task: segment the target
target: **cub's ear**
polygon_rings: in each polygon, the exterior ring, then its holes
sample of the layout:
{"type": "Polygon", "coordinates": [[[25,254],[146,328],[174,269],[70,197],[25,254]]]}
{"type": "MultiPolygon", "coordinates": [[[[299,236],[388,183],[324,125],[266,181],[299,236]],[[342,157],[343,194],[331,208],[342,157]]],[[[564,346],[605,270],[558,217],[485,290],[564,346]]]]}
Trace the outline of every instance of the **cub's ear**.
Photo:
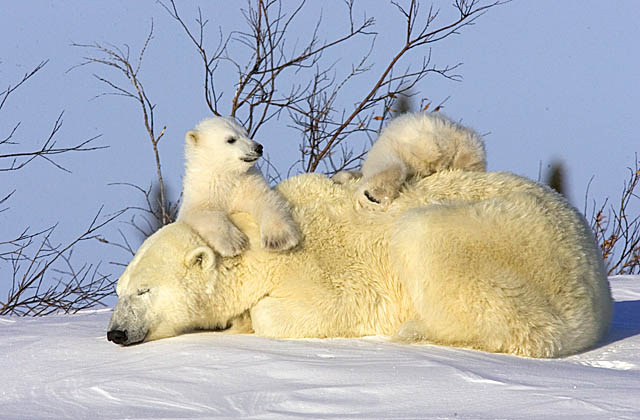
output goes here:
{"type": "Polygon", "coordinates": [[[195,145],[197,144],[198,140],[198,132],[193,130],[188,130],[185,136],[185,141],[190,144],[195,145]]]}
{"type": "Polygon", "coordinates": [[[184,263],[189,268],[196,266],[198,266],[203,270],[207,270],[211,268],[215,263],[216,257],[212,249],[207,246],[199,246],[189,251],[186,255],[184,263]]]}

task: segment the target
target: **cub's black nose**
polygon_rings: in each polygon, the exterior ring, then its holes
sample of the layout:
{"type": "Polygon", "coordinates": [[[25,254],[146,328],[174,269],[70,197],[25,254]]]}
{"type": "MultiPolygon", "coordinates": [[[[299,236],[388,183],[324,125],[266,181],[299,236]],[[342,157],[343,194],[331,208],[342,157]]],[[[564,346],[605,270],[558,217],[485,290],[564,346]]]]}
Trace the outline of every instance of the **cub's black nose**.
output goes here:
{"type": "Polygon", "coordinates": [[[257,154],[262,155],[263,151],[263,145],[259,144],[256,144],[255,148],[254,149],[257,154]]]}
{"type": "Polygon", "coordinates": [[[116,344],[124,344],[127,340],[128,336],[127,335],[127,331],[117,330],[110,330],[112,331],[108,331],[107,336],[108,341],[110,341],[116,344]]]}

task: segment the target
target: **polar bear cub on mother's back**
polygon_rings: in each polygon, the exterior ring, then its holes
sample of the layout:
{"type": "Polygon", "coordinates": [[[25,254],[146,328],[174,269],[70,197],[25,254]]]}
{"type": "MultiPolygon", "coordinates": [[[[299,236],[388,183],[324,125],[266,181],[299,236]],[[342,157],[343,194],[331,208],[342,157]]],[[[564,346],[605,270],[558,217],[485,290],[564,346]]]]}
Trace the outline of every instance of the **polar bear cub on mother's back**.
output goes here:
{"type": "MultiPolygon", "coordinates": [[[[421,178],[443,170],[456,169],[482,172],[486,171],[486,156],[483,142],[480,136],[470,128],[461,125],[439,113],[424,113],[420,112],[402,115],[391,121],[371,148],[362,166],[362,178],[359,182],[355,197],[363,206],[374,209],[385,208],[397,197],[402,186],[407,179],[416,177],[421,178]]],[[[335,181],[350,179],[349,175],[341,173],[335,181]]]]}
{"type": "Polygon", "coordinates": [[[187,131],[185,138],[185,173],[183,183],[183,201],[178,216],[178,220],[185,222],[197,231],[210,246],[223,256],[234,256],[242,252],[248,246],[248,238],[228,218],[229,213],[244,212],[251,214],[260,227],[262,247],[274,251],[283,251],[294,247],[300,242],[300,233],[296,224],[291,215],[288,203],[279,193],[270,188],[260,172],[253,164],[262,156],[263,146],[249,138],[247,131],[231,117],[213,117],[201,121],[194,130],[187,131]]]}

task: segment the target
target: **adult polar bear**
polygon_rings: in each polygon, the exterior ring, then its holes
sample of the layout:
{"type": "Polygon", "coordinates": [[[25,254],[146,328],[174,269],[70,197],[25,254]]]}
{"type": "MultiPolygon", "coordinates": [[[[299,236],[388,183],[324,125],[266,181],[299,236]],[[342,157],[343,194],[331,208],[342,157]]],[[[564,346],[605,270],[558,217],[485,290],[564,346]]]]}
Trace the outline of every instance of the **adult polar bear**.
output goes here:
{"type": "Polygon", "coordinates": [[[305,337],[356,337],[370,335],[392,335],[400,341],[437,343],[533,357],[558,357],[591,348],[606,333],[613,306],[600,252],[583,217],[558,194],[545,186],[508,173],[444,171],[409,184],[385,212],[365,211],[354,206],[353,183],[338,185],[320,175],[301,175],[285,181],[277,188],[290,202],[305,239],[301,247],[282,255],[261,249],[259,228],[247,214],[237,214],[233,221],[250,239],[250,249],[235,258],[220,258],[188,225],[178,222],[163,228],[146,240],[119,280],[117,287],[119,298],[108,329],[108,339],[124,345],[178,335],[193,330],[231,327],[229,331],[245,331],[238,324],[249,323],[257,335],[282,338],[305,337]]]}

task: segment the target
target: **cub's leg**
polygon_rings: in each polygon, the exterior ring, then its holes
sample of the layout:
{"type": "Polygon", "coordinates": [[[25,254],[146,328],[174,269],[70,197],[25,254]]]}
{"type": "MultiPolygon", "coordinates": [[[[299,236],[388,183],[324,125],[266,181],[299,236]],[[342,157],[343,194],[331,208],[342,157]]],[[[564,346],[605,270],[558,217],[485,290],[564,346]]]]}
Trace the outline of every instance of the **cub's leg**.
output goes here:
{"type": "Polygon", "coordinates": [[[289,250],[298,245],[302,238],[301,234],[295,221],[292,216],[288,202],[278,191],[271,189],[261,175],[250,173],[246,180],[237,191],[233,201],[233,209],[251,214],[260,226],[261,242],[263,248],[275,252],[289,250]]]}
{"type": "Polygon", "coordinates": [[[203,239],[216,251],[221,255],[225,257],[229,257],[238,255],[247,248],[249,242],[245,234],[240,231],[229,219],[226,213],[222,211],[208,210],[194,210],[183,211],[182,208],[178,219],[188,224],[201,235],[203,239]]]}
{"type": "Polygon", "coordinates": [[[363,207],[376,210],[381,209],[386,209],[399,194],[400,187],[405,181],[407,177],[407,171],[405,165],[399,162],[395,162],[375,171],[371,176],[365,171],[356,191],[356,199],[363,207]]]}
{"type": "Polygon", "coordinates": [[[301,239],[301,234],[288,209],[288,205],[284,200],[276,191],[270,191],[276,196],[271,198],[265,202],[259,216],[262,247],[270,251],[285,251],[293,248],[298,245],[301,239]]]}

